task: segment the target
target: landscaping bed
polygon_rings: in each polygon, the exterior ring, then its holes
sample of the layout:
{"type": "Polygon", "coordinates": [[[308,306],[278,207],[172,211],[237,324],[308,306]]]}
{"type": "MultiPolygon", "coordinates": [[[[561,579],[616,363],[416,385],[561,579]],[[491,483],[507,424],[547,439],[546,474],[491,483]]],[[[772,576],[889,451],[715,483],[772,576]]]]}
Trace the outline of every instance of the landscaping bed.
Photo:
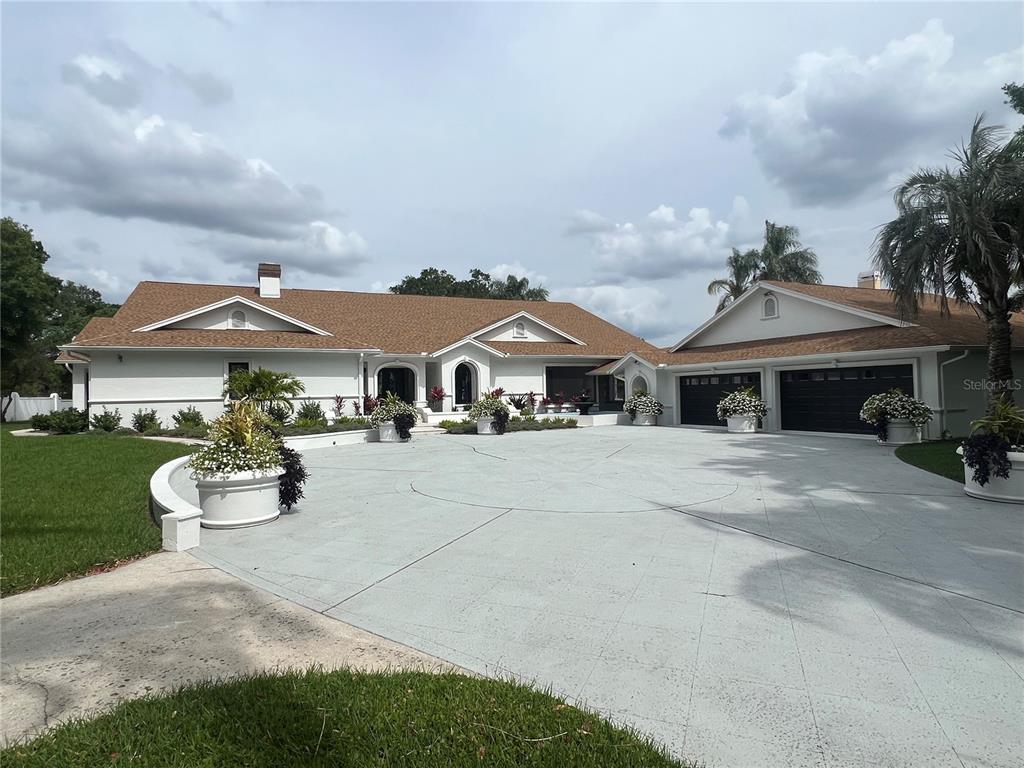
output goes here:
{"type": "Polygon", "coordinates": [[[896,449],[895,455],[904,462],[932,473],[955,481],[962,484],[964,480],[964,466],[961,458],[955,451],[961,444],[962,440],[945,440],[941,441],[926,442],[901,446],[896,449]]]}
{"type": "MultiPolygon", "coordinates": [[[[549,418],[539,419],[528,417],[513,416],[509,420],[505,429],[506,432],[536,431],[575,428],[579,425],[575,418],[549,418]]],[[[444,420],[437,425],[451,434],[477,434],[477,422],[469,420],[444,420]]]]}
{"type": "Polygon", "coordinates": [[[683,765],[645,738],[534,689],[504,681],[422,672],[376,673],[314,670],[281,674],[262,674],[225,683],[200,684],[165,696],[128,701],[96,719],[67,723],[25,744],[8,747],[0,753],[4,765],[81,767],[127,763],[156,767],[182,766],[277,768],[284,766],[506,766],[599,767],[683,765]]]}
{"type": "Polygon", "coordinates": [[[43,440],[10,436],[10,430],[28,428],[28,424],[7,423],[0,431],[0,449],[3,455],[3,470],[0,474],[0,504],[4,510],[0,523],[0,595],[7,595],[78,576],[159,550],[162,536],[148,516],[148,484],[151,475],[161,464],[189,453],[189,446],[171,443],[128,439],[105,433],[55,435],[43,440]]]}

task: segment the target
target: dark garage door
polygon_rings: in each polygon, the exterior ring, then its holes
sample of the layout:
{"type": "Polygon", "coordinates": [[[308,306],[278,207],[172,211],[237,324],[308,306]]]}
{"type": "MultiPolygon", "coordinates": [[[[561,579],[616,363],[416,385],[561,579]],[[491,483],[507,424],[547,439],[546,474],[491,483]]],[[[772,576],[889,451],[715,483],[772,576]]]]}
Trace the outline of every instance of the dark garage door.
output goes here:
{"type": "Polygon", "coordinates": [[[781,428],[788,430],[872,434],[873,428],[859,419],[859,412],[867,397],[899,386],[907,394],[914,394],[912,365],[893,365],[809,370],[780,371],[780,384],[781,428]]]}
{"type": "Polygon", "coordinates": [[[704,376],[684,376],[680,378],[680,402],[681,424],[700,425],[720,425],[724,423],[717,418],[716,411],[717,404],[724,395],[742,387],[752,386],[759,395],[761,390],[759,373],[741,373],[704,376]]]}

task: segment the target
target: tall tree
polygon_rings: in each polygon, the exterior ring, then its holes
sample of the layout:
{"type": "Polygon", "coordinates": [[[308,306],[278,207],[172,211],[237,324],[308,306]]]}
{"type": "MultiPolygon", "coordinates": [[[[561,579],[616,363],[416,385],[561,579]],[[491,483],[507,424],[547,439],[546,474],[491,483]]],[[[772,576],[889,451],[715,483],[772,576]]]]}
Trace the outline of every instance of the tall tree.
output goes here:
{"type": "Polygon", "coordinates": [[[792,226],[780,226],[770,221],[765,221],[764,244],[760,250],[756,276],[756,280],[773,280],[811,284],[820,284],[823,278],[818,270],[817,256],[813,249],[804,247],[799,240],[799,228],[792,226]]]}
{"type": "Polygon", "coordinates": [[[973,302],[987,323],[989,399],[990,412],[998,401],[1013,402],[1013,375],[1011,359],[1011,287],[1024,273],[1024,135],[1017,133],[1007,140],[1007,132],[998,126],[985,125],[983,115],[976,118],[968,142],[950,152],[956,167],[919,169],[895,190],[897,217],[882,227],[875,242],[874,263],[892,288],[901,313],[912,318],[918,309],[920,295],[925,292],[938,293],[944,311],[948,311],[948,297],[961,302],[973,302]]]}
{"type": "Polygon", "coordinates": [[[46,273],[44,266],[49,257],[42,243],[34,238],[33,230],[5,216],[0,222],[0,337],[2,341],[0,352],[0,389],[5,397],[39,372],[41,349],[40,341],[49,308],[52,304],[59,284],[57,280],[46,273]]]}
{"type": "Polygon", "coordinates": [[[447,271],[431,267],[423,269],[419,276],[408,275],[399,283],[388,288],[391,293],[403,294],[477,298],[545,301],[548,297],[548,291],[541,286],[531,287],[528,279],[510,275],[504,280],[493,279],[490,274],[479,269],[471,269],[469,279],[460,280],[447,271]]]}
{"type": "Polygon", "coordinates": [[[707,289],[709,295],[721,294],[716,312],[721,312],[736,300],[752,285],[759,258],[759,253],[755,248],[742,253],[734,247],[727,261],[728,276],[711,281],[707,289]]]}

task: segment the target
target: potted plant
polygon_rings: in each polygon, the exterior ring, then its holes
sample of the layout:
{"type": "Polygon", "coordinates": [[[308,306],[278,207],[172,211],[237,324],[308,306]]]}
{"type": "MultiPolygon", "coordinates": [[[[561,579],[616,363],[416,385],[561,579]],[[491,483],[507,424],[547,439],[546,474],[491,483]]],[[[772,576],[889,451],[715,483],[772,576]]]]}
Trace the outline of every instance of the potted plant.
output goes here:
{"type": "Polygon", "coordinates": [[[589,390],[585,389],[580,392],[572,396],[571,400],[575,407],[581,415],[588,415],[590,408],[593,407],[594,403],[590,395],[589,390]]]}
{"type": "Polygon", "coordinates": [[[663,404],[652,396],[645,392],[637,392],[625,400],[623,407],[623,411],[628,413],[634,425],[641,426],[657,426],[657,417],[663,413],[663,404]]]}
{"type": "Polygon", "coordinates": [[[932,409],[922,402],[906,394],[898,387],[883,393],[870,396],[864,403],[860,412],[860,420],[873,425],[879,443],[887,445],[901,445],[921,442],[921,428],[933,418],[932,409]]]}
{"type": "Polygon", "coordinates": [[[541,398],[540,403],[538,409],[538,413],[548,413],[551,409],[553,402],[551,398],[545,396],[541,398]]]}
{"type": "Polygon", "coordinates": [[[443,387],[437,386],[433,386],[428,393],[428,399],[432,411],[436,412],[440,412],[443,410],[444,400],[446,396],[446,393],[443,387]]]}
{"type": "Polygon", "coordinates": [[[469,411],[469,417],[476,420],[477,426],[477,434],[485,435],[498,434],[504,434],[510,415],[509,406],[501,400],[500,395],[495,394],[498,390],[486,394],[473,404],[469,411]]]}
{"type": "Polygon", "coordinates": [[[379,430],[379,438],[381,442],[403,442],[411,439],[411,430],[420,416],[414,407],[400,399],[396,394],[389,392],[377,401],[369,417],[371,426],[379,430]]]}
{"type": "Polygon", "coordinates": [[[962,457],[965,468],[965,492],[972,497],[996,501],[1024,503],[1024,408],[998,400],[989,415],[971,423],[972,432],[957,451],[962,457]]]}
{"type": "Polygon", "coordinates": [[[188,462],[197,485],[202,513],[200,521],[203,526],[213,528],[246,527],[272,521],[279,516],[279,478],[285,471],[281,464],[281,440],[270,431],[270,419],[255,400],[240,400],[229,403],[229,410],[210,425],[209,434],[210,443],[197,449],[188,462]]]}
{"type": "Polygon", "coordinates": [[[534,411],[535,399],[535,395],[531,392],[526,394],[514,395],[510,395],[508,399],[510,406],[518,411],[521,416],[527,416],[532,415],[534,411]]]}
{"type": "Polygon", "coordinates": [[[738,433],[756,432],[758,419],[763,418],[767,413],[767,406],[752,387],[744,387],[725,395],[717,404],[716,411],[718,419],[727,421],[727,432],[738,433]]]}

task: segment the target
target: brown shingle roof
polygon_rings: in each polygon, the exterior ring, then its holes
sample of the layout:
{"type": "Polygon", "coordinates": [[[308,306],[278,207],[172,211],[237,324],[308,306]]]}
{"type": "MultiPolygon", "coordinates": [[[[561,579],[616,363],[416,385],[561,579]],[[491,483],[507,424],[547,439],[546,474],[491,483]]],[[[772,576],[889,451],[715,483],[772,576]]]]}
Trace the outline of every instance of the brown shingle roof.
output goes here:
{"type": "Polygon", "coordinates": [[[294,348],[323,349],[378,349],[395,354],[432,353],[523,310],[585,343],[585,345],[538,342],[489,342],[490,346],[510,354],[573,355],[615,357],[632,350],[655,352],[657,348],[571,303],[512,301],[294,289],[283,289],[279,299],[261,299],[255,287],[141,282],[114,316],[101,324],[91,321],[75,339],[74,346],[294,348]],[[136,329],[237,295],[331,333],[330,337],[300,332],[174,329],[132,332],[136,329]]]}
{"type": "MultiPolygon", "coordinates": [[[[936,333],[937,343],[955,345],[983,345],[987,344],[985,323],[973,304],[960,304],[950,300],[947,315],[942,312],[940,297],[931,293],[921,297],[918,316],[903,319],[936,333]]],[[[768,285],[773,285],[820,299],[887,316],[896,319],[900,319],[894,300],[894,294],[891,290],[827,285],[811,285],[774,281],[763,281],[768,285]]],[[[1024,333],[1024,317],[1018,313],[1011,320],[1014,330],[1015,342],[1019,344],[1024,333]]]]}

